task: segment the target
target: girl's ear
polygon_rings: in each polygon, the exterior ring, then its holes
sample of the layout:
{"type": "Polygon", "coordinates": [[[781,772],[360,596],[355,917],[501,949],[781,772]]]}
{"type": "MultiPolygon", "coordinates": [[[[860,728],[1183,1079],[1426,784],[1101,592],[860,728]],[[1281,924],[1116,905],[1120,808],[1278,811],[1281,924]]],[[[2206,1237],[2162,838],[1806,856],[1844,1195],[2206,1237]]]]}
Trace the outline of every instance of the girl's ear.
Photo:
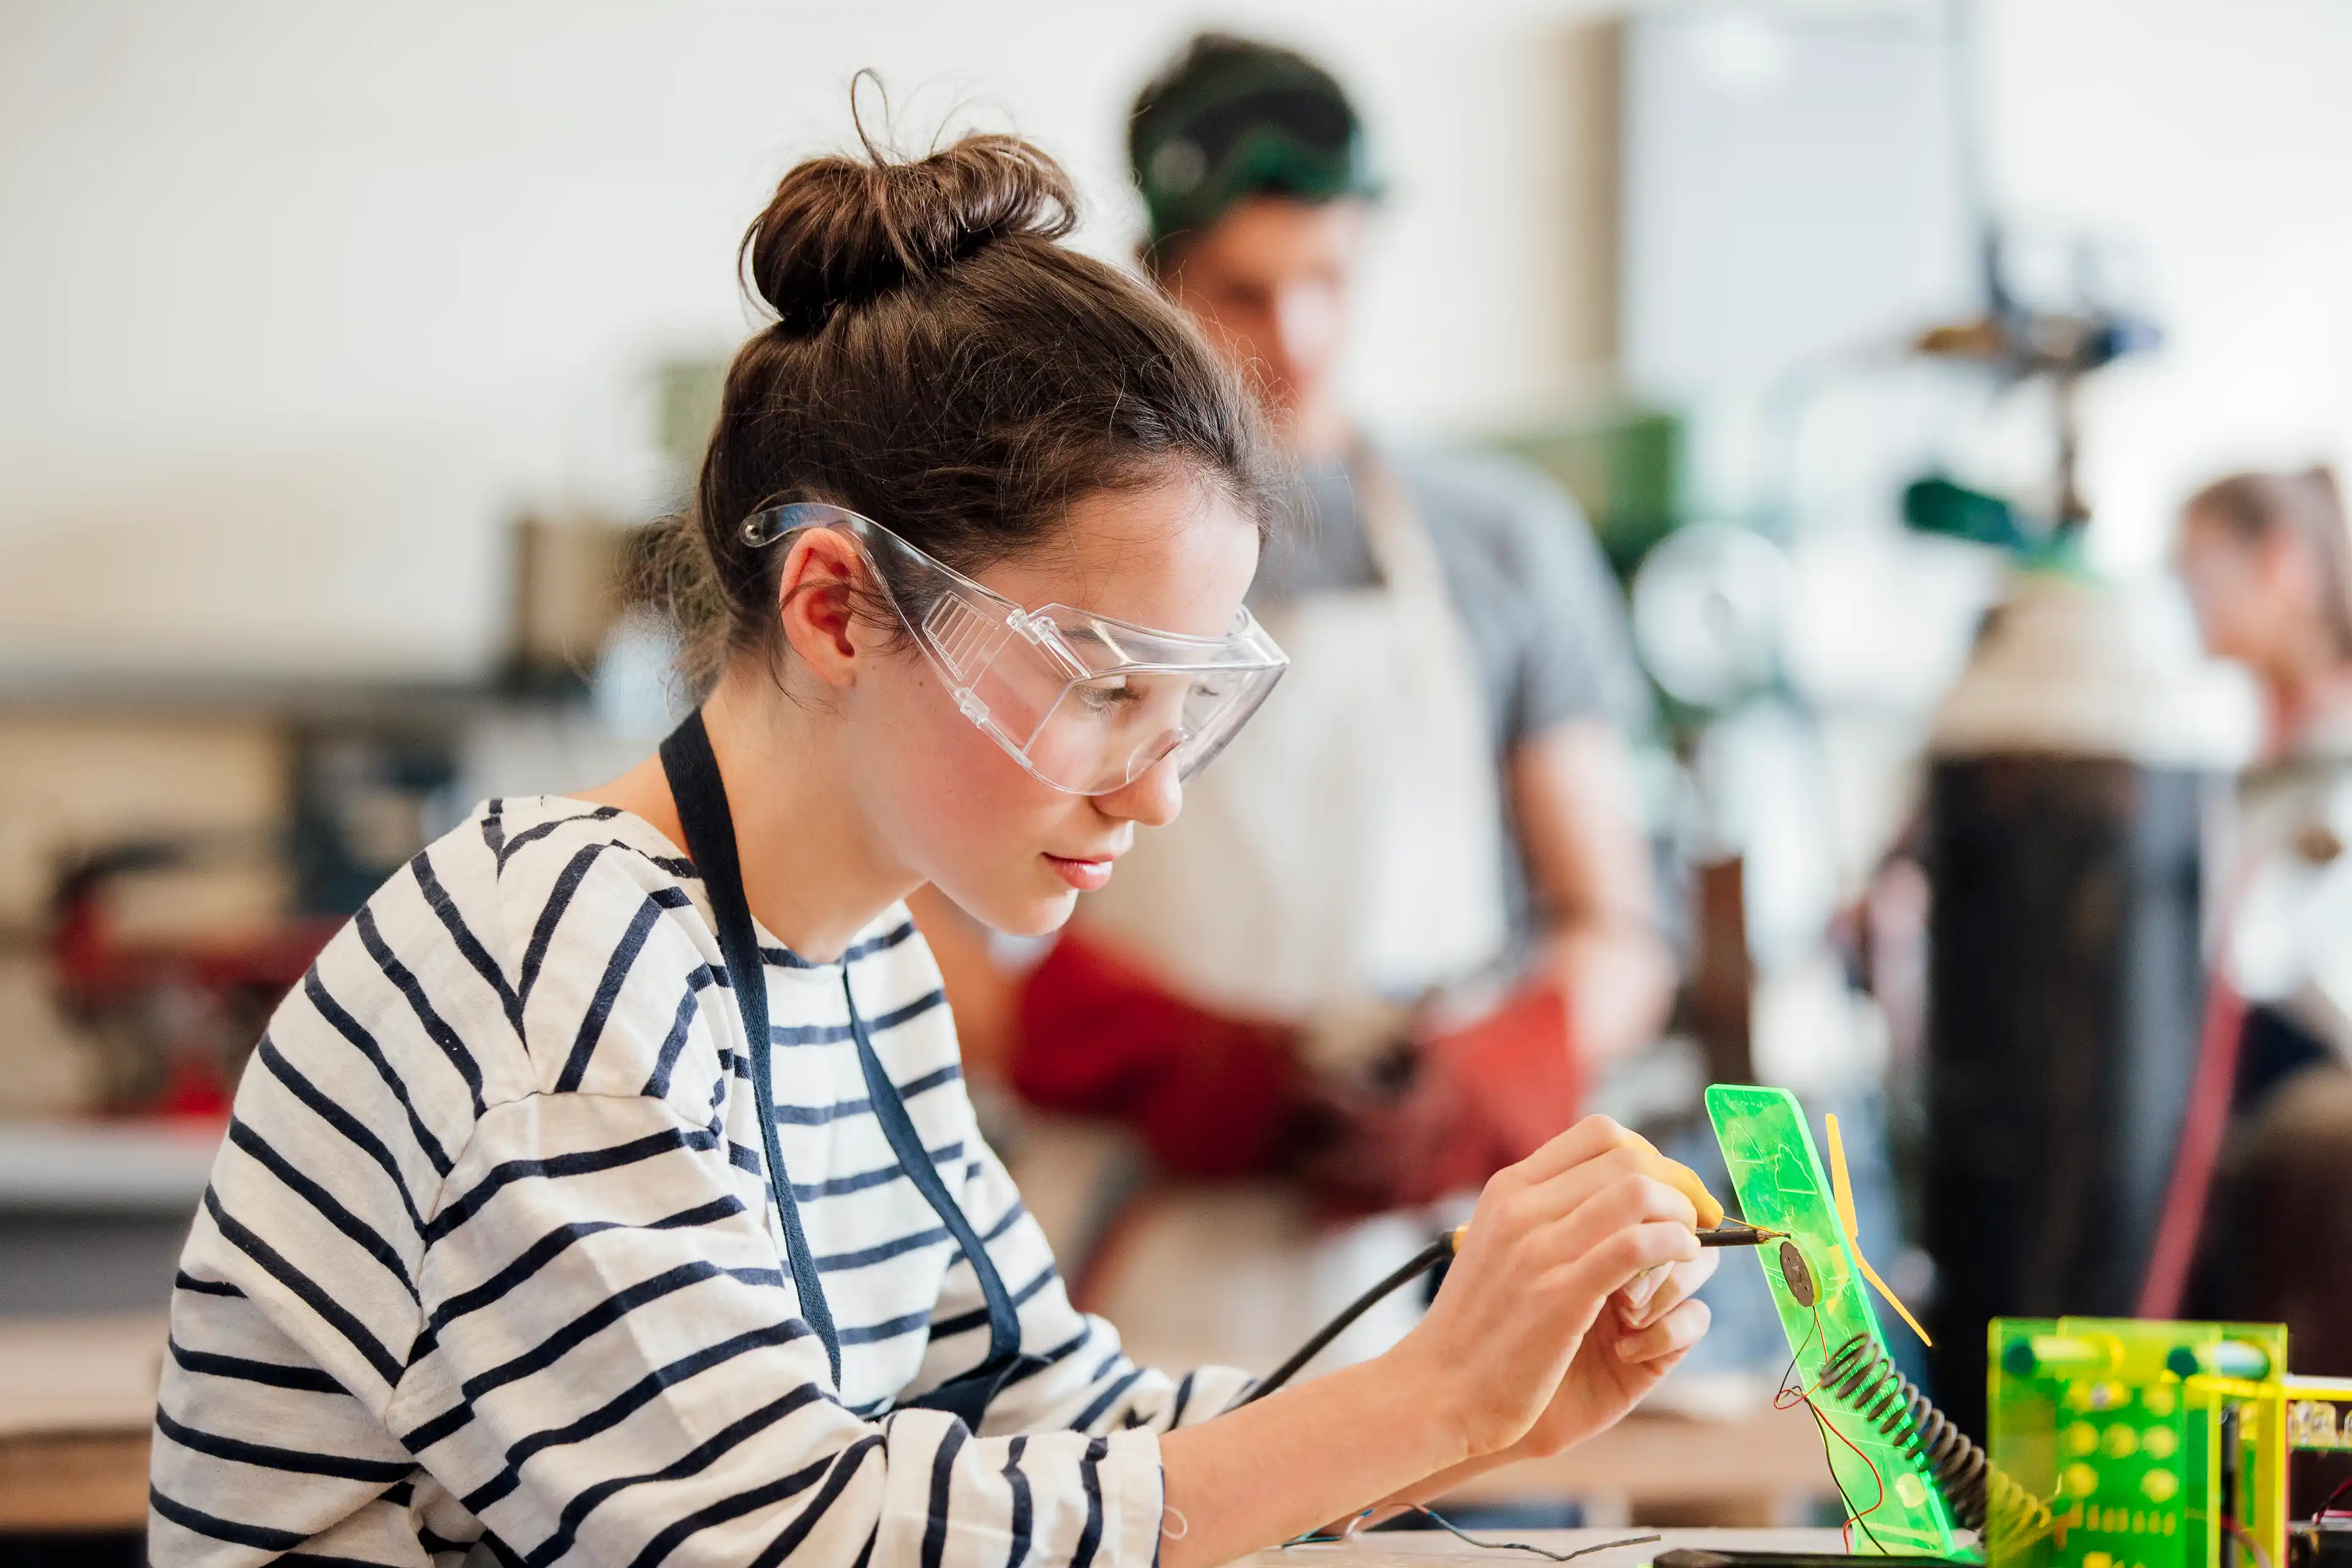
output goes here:
{"type": "Polygon", "coordinates": [[[810,528],[793,538],[778,583],[777,612],[786,641],[802,662],[820,679],[834,687],[852,685],[866,650],[860,646],[856,605],[857,590],[872,591],[870,568],[859,546],[840,529],[810,528]]]}

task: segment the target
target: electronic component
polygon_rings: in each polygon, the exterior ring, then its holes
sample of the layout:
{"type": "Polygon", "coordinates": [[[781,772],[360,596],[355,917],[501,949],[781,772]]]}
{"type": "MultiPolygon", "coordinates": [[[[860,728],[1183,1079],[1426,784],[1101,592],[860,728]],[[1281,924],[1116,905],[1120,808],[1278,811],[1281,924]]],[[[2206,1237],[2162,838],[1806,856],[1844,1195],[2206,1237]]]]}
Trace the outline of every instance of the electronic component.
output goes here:
{"type": "Polygon", "coordinates": [[[1932,1470],[1956,1521],[1962,1528],[1987,1533],[1991,1514],[2001,1516],[1991,1532],[2017,1541],[2034,1539],[2053,1527],[2050,1509],[2006,1473],[1992,1466],[1986,1453],[1905,1378],[1884,1350],[1855,1335],[1829,1358],[1822,1371],[1822,1388],[1835,1401],[1891,1438],[1908,1445],[1912,1456],[1932,1470]]]}
{"type": "MultiPolygon", "coordinates": [[[[2072,1318],[1994,1320],[1989,1342],[1991,1450],[1998,1463],[2051,1500],[2055,1525],[2039,1541],[1990,1539],[1992,1559],[2003,1568],[2276,1568],[2289,1557],[2286,1455],[2294,1449],[2338,1453],[2350,1446],[2336,1405],[2352,1403],[2352,1381],[2288,1376],[2287,1335],[2283,1325],[2072,1318]]],[[[2298,1552],[2343,1551],[2345,1542],[2308,1531],[2298,1552]]]]}
{"type": "MultiPolygon", "coordinates": [[[[1880,1334],[1849,1219],[1833,1213],[1806,1121],[1787,1091],[1716,1084],[1706,1100],[1743,1211],[1751,1223],[1786,1230],[1781,1243],[1758,1251],[1792,1352],[1781,1400],[1806,1405],[1817,1420],[1859,1554],[1974,1560],[1953,1529],[1976,1530],[1991,1568],[2352,1568],[2352,1520],[2322,1506],[2319,1518],[2290,1528],[2286,1516],[2288,1452],[2352,1452],[2352,1380],[2288,1376],[2286,1329],[2279,1325],[2099,1319],[1994,1319],[1990,1326],[1989,1444],[1980,1449],[1899,1373],[1880,1334]]],[[[1769,1554],[1667,1553],[1659,1568],[1762,1568],[1769,1554]]]]}
{"type": "Polygon", "coordinates": [[[1847,1504],[1855,1548],[1877,1555],[1910,1554],[1945,1560],[1967,1557],[1941,1486],[1909,1429],[1873,1424],[1822,1390],[1832,1356],[1859,1345],[1856,1354],[1883,1358],[1885,1347],[1875,1313],[1864,1292],[1864,1276],[1802,1112],[1794,1097],[1784,1089],[1718,1084],[1706,1090],[1706,1104],[1745,1221],[1782,1233],[1780,1243],[1757,1251],[1792,1353],[1781,1401],[1807,1404],[1820,1423],[1832,1476],[1847,1504]]]}

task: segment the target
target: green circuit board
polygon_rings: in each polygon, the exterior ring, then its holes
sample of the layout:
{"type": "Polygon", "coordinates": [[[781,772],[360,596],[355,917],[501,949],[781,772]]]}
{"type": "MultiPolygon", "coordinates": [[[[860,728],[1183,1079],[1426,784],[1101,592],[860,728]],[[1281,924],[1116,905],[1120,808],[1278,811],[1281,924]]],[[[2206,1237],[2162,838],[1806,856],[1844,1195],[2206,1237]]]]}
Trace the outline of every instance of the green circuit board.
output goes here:
{"type": "Polygon", "coordinates": [[[2227,1561],[2221,1520],[2233,1517],[2275,1563],[2284,1546],[2286,1330],[2279,1325],[2075,1318],[2052,1320],[2000,1318],[1990,1324],[1990,1444],[1992,1460],[2021,1487],[2050,1502],[2057,1526],[2011,1541],[1995,1532],[1991,1559],[2002,1568],[2205,1568],[2227,1561]],[[2237,1453],[2225,1463],[2224,1411],[2237,1453]],[[2225,1475],[2234,1479],[2236,1497],[2221,1503],[2225,1475]]]}
{"type": "Polygon", "coordinates": [[[1881,1352],[1885,1342],[1803,1112],[1793,1095],[1783,1089],[1717,1083],[1706,1089],[1706,1105],[1746,1222],[1788,1234],[1788,1240],[1755,1247],[1792,1353],[1793,1366],[1785,1385],[1810,1396],[1821,1424],[1830,1466],[1851,1515],[1851,1549],[1858,1554],[1969,1558],[1976,1555],[1959,1541],[1939,1487],[1902,1442],[1864,1421],[1819,1385],[1825,1361],[1855,1334],[1865,1334],[1881,1352]]]}

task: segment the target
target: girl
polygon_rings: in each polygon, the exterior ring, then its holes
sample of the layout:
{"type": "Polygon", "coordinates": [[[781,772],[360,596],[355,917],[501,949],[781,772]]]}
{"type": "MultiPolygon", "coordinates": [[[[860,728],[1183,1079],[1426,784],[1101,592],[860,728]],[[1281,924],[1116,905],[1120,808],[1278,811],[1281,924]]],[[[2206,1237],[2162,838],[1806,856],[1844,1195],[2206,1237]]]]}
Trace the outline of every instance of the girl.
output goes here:
{"type": "Polygon", "coordinates": [[[511,1562],[1209,1565],[1383,1500],[1428,1496],[1477,1469],[1570,1443],[1617,1420],[1705,1329],[1696,1226],[1721,1215],[1695,1179],[1609,1122],[1589,1120],[1494,1179],[1427,1319],[1388,1356],[1234,1409],[1248,1379],[1216,1368],[1171,1378],[1130,1365],[1108,1325],[1073,1311],[1036,1226],[974,1127],[934,965],[899,901],[926,882],[1003,931],[1054,929],[1262,700],[1283,658],[1241,608],[1272,504],[1243,395],[1171,309],[1117,270],[1062,247],[1073,199],[1059,168],[1017,140],[976,136],[915,163],[825,158],[792,170],[744,241],[750,278],[777,320],[740,351],[701,476],[679,589],[709,696],[655,759],[587,797],[490,801],[375,894],[283,1005],[256,1053],[178,1277],[154,1452],[151,1555],[158,1564],[253,1563],[285,1554],[344,1563],[511,1562]]]}

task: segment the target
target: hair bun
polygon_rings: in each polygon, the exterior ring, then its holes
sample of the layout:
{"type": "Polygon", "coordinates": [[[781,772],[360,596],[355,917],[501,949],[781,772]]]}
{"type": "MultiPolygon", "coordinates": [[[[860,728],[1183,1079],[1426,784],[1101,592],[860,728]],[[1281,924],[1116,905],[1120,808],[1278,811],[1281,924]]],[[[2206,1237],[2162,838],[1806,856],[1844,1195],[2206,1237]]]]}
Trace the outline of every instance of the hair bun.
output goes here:
{"type": "Polygon", "coordinates": [[[745,237],[740,258],[751,285],[792,336],[814,334],[840,307],[867,300],[903,284],[936,278],[995,241],[1016,236],[1056,240],[1076,226],[1076,196],[1069,177],[1048,154],[1017,136],[975,133],[919,159],[897,159],[866,143],[865,158],[836,155],[812,160],[792,168],[745,237]]]}

